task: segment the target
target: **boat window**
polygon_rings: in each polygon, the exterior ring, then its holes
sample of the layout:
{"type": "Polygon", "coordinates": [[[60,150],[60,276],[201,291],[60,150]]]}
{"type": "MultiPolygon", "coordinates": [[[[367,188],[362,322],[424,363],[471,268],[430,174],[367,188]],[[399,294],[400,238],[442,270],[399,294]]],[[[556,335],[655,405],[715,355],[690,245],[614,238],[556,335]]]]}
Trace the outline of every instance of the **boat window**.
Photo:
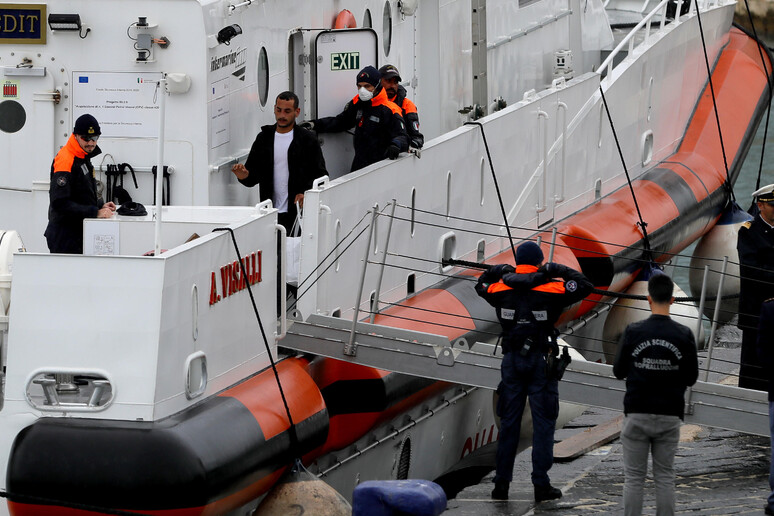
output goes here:
{"type": "Polygon", "coordinates": [[[481,157],[480,164],[480,205],[483,206],[484,204],[485,180],[485,161],[484,157],[481,157]]]}
{"type": "Polygon", "coordinates": [[[601,199],[601,193],[602,183],[601,179],[598,178],[595,182],[595,186],[594,190],[595,194],[595,201],[597,201],[601,199]]]}
{"type": "Polygon", "coordinates": [[[481,261],[482,263],[485,258],[485,253],[486,243],[484,239],[481,239],[477,244],[477,248],[476,261],[480,263],[481,261]]]}
{"type": "Polygon", "coordinates": [[[383,31],[382,36],[385,56],[389,56],[391,46],[392,28],[392,20],[390,3],[388,0],[385,4],[383,14],[383,31]]]}
{"type": "Polygon", "coordinates": [[[7,100],[0,103],[0,130],[7,133],[16,133],[24,127],[26,120],[26,112],[24,108],[19,102],[12,100],[7,100]]]}
{"type": "Polygon", "coordinates": [[[371,14],[370,9],[366,9],[364,14],[362,26],[365,28],[372,28],[372,18],[371,14]]]}
{"type": "Polygon", "coordinates": [[[411,196],[411,204],[410,227],[410,232],[412,239],[415,234],[415,217],[416,211],[415,213],[416,199],[416,189],[412,187],[411,196]]]}
{"type": "Polygon", "coordinates": [[[337,219],[335,225],[335,265],[334,269],[337,273],[340,268],[340,264],[339,259],[341,252],[341,223],[340,219],[337,219]]]}
{"type": "Polygon", "coordinates": [[[371,291],[370,297],[369,304],[370,313],[375,314],[378,312],[378,301],[376,297],[376,293],[375,291],[371,291]]]}
{"type": "Polygon", "coordinates": [[[378,224],[380,215],[379,210],[379,205],[375,204],[373,209],[378,213],[375,219],[374,217],[373,223],[374,225],[372,233],[373,245],[373,254],[378,254],[378,224]]]}
{"type": "Polygon", "coordinates": [[[415,280],[416,278],[415,273],[410,273],[407,277],[406,285],[407,287],[407,297],[408,297],[414,294],[416,290],[416,286],[415,280]]]}
{"type": "Polygon", "coordinates": [[[451,171],[447,171],[446,194],[446,216],[447,222],[450,218],[451,200],[451,171]]]}
{"type": "Polygon", "coordinates": [[[269,66],[267,52],[264,46],[262,47],[259,53],[257,71],[257,76],[259,100],[262,107],[265,107],[267,102],[269,85],[269,66]]]}

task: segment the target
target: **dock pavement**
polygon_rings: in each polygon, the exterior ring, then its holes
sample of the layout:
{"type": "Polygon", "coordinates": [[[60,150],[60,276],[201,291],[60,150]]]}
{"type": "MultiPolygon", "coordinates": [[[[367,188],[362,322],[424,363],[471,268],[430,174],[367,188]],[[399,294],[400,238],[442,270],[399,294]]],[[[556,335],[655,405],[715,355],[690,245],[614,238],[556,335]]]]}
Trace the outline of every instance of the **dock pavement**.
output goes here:
{"type": "MultiPolygon", "coordinates": [[[[676,477],[676,514],[707,515],[729,515],[764,514],[763,508],[770,491],[768,481],[770,449],[769,438],[742,434],[725,430],[684,424],[675,461],[676,477]]],[[[517,456],[509,501],[491,501],[493,472],[486,475],[479,484],[465,488],[449,501],[444,516],[512,516],[549,514],[576,515],[623,515],[622,497],[624,480],[622,447],[619,438],[570,462],[555,463],[550,472],[552,484],[563,491],[562,499],[535,504],[530,479],[530,448],[517,456]]],[[[740,349],[734,335],[724,342],[721,334],[719,346],[713,350],[710,380],[736,384],[740,349]]],[[[557,442],[616,417],[621,412],[590,408],[555,434],[557,442]]],[[[643,515],[655,515],[655,494],[650,467],[645,487],[643,515]]],[[[699,351],[700,368],[705,366],[707,351],[699,351]]]]}

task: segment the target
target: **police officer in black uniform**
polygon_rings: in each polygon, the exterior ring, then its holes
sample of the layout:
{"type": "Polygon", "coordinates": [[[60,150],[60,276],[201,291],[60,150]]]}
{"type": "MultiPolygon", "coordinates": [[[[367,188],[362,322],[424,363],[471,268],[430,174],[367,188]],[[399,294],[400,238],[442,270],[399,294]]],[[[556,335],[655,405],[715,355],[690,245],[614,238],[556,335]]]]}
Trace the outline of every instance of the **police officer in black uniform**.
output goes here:
{"type": "Polygon", "coordinates": [[[387,95],[381,85],[381,76],[376,68],[368,65],[357,74],[356,83],[359,92],[346,105],[341,113],[333,117],[326,117],[315,120],[302,122],[301,127],[321,133],[329,133],[345,131],[354,128],[353,142],[355,153],[350,171],[355,171],[386,158],[397,159],[400,153],[408,151],[408,138],[400,108],[388,100],[387,95]]]}
{"type": "Polygon", "coordinates": [[[83,222],[84,218],[111,218],[117,207],[113,202],[105,203],[98,197],[91,158],[102,152],[96,144],[102,132],[96,119],[91,114],[83,114],[76,120],[72,133],[68,140],[55,157],[50,170],[50,188],[49,193],[50,203],[48,216],[49,222],[45,234],[50,253],[82,254],[83,222]]]}
{"type": "Polygon", "coordinates": [[[508,498],[508,491],[520,436],[521,420],[527,397],[529,398],[533,420],[532,479],[535,502],[560,498],[562,494],[560,490],[551,486],[548,472],[553,462],[554,431],[559,410],[558,389],[558,370],[552,365],[557,363],[558,346],[556,340],[558,333],[554,326],[564,308],[581,300],[591,292],[593,285],[584,275],[564,265],[551,262],[541,267],[544,255],[536,243],[528,241],[518,247],[516,253],[516,269],[507,264],[496,265],[482,274],[475,288],[478,294],[494,307],[503,330],[502,337],[503,355],[497,412],[501,419],[496,460],[495,486],[491,495],[493,499],[504,500],[508,498]]]}
{"type": "Polygon", "coordinates": [[[406,127],[410,146],[420,150],[423,146],[424,142],[424,136],[419,130],[420,125],[417,107],[411,100],[407,98],[407,90],[400,84],[401,78],[396,67],[390,64],[387,64],[378,69],[381,76],[381,84],[385,91],[389,100],[394,103],[400,108],[406,127]]]}
{"type": "MultiPolygon", "coordinates": [[[[757,336],[757,348],[759,363],[765,367],[769,381],[768,388],[770,443],[774,445],[774,298],[769,298],[762,303],[757,336]]],[[[774,446],[771,447],[771,458],[770,462],[769,485],[771,490],[764,509],[765,514],[774,516],[774,446]]]]}
{"type": "Polygon", "coordinates": [[[739,229],[737,247],[740,264],[740,293],[738,326],[743,332],[740,366],[739,386],[752,389],[767,390],[768,376],[765,366],[758,363],[755,350],[759,315],[762,303],[766,299],[774,296],[774,184],[763,187],[753,193],[759,212],[752,221],[746,223],[739,229]]]}

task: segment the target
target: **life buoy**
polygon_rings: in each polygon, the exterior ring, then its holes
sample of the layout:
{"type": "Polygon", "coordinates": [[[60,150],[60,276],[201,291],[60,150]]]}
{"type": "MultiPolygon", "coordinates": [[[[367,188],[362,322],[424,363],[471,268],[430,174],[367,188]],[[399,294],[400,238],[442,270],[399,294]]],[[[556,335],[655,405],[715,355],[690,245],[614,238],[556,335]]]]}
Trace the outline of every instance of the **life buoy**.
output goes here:
{"type": "Polygon", "coordinates": [[[334,29],[341,29],[356,28],[357,24],[354,16],[350,10],[344,9],[337,16],[334,25],[334,29]]]}

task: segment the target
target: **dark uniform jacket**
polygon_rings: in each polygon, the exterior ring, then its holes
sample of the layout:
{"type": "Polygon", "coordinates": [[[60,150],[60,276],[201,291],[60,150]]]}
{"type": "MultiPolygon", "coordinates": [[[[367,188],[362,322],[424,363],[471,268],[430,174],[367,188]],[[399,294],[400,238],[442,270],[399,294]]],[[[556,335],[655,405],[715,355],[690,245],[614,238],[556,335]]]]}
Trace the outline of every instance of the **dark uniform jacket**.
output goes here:
{"type": "Polygon", "coordinates": [[[593,285],[583,274],[561,264],[550,263],[539,269],[531,265],[518,265],[515,270],[509,266],[495,266],[482,274],[475,288],[478,294],[496,309],[497,316],[503,328],[503,352],[507,352],[520,350],[526,339],[530,338],[542,352],[548,351],[548,346],[555,341],[556,331],[554,325],[559,318],[564,308],[584,298],[591,292],[593,285]]]}
{"type": "Polygon", "coordinates": [[[762,303],[757,336],[757,351],[760,362],[767,374],[768,382],[768,401],[774,401],[774,298],[770,298],[762,303]]]}
{"type": "Polygon", "coordinates": [[[315,121],[315,129],[319,132],[341,132],[355,127],[354,140],[355,154],[350,171],[358,170],[385,158],[387,149],[391,144],[396,146],[402,152],[406,152],[408,148],[408,138],[400,108],[388,100],[385,90],[381,89],[370,101],[361,101],[358,95],[349,101],[342,112],[334,117],[325,117],[315,121]]]}
{"type": "MultiPolygon", "coordinates": [[[[296,217],[295,196],[311,189],[314,180],[327,174],[323,155],[319,143],[313,133],[294,124],[293,133],[293,139],[288,149],[288,167],[289,171],[288,188],[288,218],[293,221],[296,217]]],[[[248,171],[248,176],[239,182],[244,185],[250,187],[260,183],[260,201],[272,199],[274,188],[274,139],[276,131],[276,124],[262,127],[253,144],[245,164],[248,171]]]]}
{"type": "Polygon", "coordinates": [[[59,151],[53,161],[50,172],[50,188],[49,193],[50,203],[48,215],[49,222],[45,234],[50,252],[55,253],[81,254],[83,250],[83,218],[96,218],[99,210],[104,203],[97,195],[94,171],[90,159],[102,152],[98,146],[92,153],[87,155],[78,143],[74,135],[71,135],[64,147],[59,151]]]}
{"type": "Polygon", "coordinates": [[[624,399],[624,414],[641,413],[679,416],[682,420],[684,414],[684,395],[686,387],[694,384],[698,376],[698,364],[696,346],[693,334],[689,328],[672,320],[669,316],[653,314],[648,319],[630,324],[622,335],[613,369],[615,376],[620,379],[626,378],[626,393],[624,399]]]}
{"type": "Polygon", "coordinates": [[[763,300],[774,297],[774,230],[758,214],[753,220],[743,225],[738,232],[737,250],[739,255],[740,269],[740,290],[738,327],[744,331],[756,330],[758,323],[758,317],[763,300]]]}
{"type": "Polygon", "coordinates": [[[395,97],[389,99],[400,108],[405,123],[410,145],[415,148],[422,149],[424,142],[424,137],[419,130],[419,119],[416,105],[406,97],[407,93],[406,89],[402,86],[398,84],[398,92],[395,97]]]}

